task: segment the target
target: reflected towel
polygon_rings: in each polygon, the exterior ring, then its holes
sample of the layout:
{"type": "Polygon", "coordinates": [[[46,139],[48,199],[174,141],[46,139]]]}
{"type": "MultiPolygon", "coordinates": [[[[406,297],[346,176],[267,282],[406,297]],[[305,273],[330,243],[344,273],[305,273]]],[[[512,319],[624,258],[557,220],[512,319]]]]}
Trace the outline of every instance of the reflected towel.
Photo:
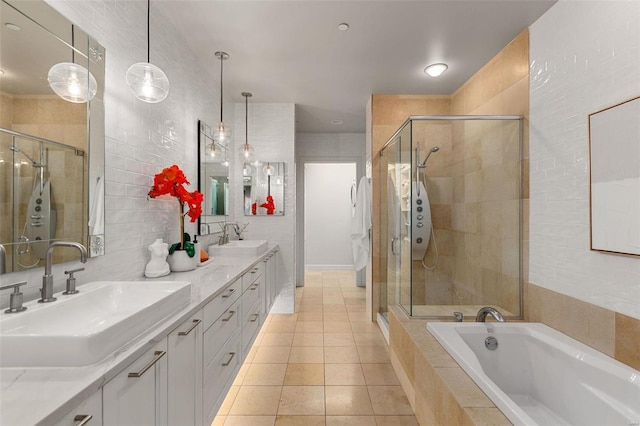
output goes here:
{"type": "Polygon", "coordinates": [[[95,187],[94,195],[91,206],[89,218],[89,229],[90,235],[99,235],[104,234],[104,177],[98,177],[95,187]]]}
{"type": "Polygon", "coordinates": [[[371,228],[371,193],[370,182],[365,176],[360,179],[357,191],[355,207],[355,212],[352,218],[351,227],[352,250],[354,261],[354,266],[356,271],[360,270],[366,266],[369,260],[370,243],[369,232],[371,228]]]}

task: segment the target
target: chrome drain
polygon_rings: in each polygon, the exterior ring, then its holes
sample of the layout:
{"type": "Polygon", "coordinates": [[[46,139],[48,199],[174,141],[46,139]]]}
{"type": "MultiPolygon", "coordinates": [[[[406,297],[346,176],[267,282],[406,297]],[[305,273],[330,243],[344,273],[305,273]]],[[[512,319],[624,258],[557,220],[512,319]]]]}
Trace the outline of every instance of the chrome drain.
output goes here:
{"type": "Polygon", "coordinates": [[[498,341],[495,337],[491,336],[490,336],[485,339],[485,347],[490,350],[494,350],[497,349],[498,345],[498,341]]]}

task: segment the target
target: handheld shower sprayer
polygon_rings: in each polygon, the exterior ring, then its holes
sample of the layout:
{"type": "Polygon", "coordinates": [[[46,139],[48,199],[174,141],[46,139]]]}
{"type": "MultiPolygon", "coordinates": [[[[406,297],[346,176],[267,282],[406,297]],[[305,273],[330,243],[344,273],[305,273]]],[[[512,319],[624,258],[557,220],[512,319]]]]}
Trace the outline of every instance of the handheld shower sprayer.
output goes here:
{"type": "MultiPolygon", "coordinates": [[[[416,160],[416,187],[417,195],[420,196],[420,189],[419,185],[420,179],[420,169],[426,168],[426,163],[432,153],[438,152],[440,148],[437,146],[432,147],[428,153],[424,161],[420,164],[420,152],[419,146],[415,148],[416,154],[415,156],[416,160]]],[[[425,184],[426,186],[426,181],[425,184]]]]}
{"type": "Polygon", "coordinates": [[[426,163],[429,158],[431,155],[432,154],[438,151],[439,151],[440,148],[437,146],[435,146],[431,148],[427,155],[425,159],[422,163],[418,165],[419,168],[423,168],[426,167],[426,163]]]}

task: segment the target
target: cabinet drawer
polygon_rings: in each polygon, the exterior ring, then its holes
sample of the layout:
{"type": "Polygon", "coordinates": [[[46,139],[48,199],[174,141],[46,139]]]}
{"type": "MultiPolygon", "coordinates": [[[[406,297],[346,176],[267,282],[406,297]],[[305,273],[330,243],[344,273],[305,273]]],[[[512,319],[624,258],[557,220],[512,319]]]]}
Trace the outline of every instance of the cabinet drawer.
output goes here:
{"type": "Polygon", "coordinates": [[[243,294],[241,299],[242,301],[243,317],[245,317],[249,310],[260,298],[263,286],[262,281],[259,277],[257,280],[253,282],[243,294]]]}
{"type": "Polygon", "coordinates": [[[233,303],[208,330],[204,332],[203,345],[203,359],[205,367],[211,362],[231,335],[241,326],[240,299],[233,303]]]}
{"type": "Polygon", "coordinates": [[[242,292],[241,289],[241,280],[236,280],[235,282],[226,287],[226,289],[219,295],[207,304],[203,309],[203,330],[207,330],[240,296],[242,292]]]}
{"type": "Polygon", "coordinates": [[[242,276],[242,292],[246,291],[254,282],[260,279],[262,270],[261,265],[258,265],[253,267],[247,272],[242,276]]]}
{"type": "Polygon", "coordinates": [[[250,347],[259,331],[262,317],[262,304],[260,300],[257,300],[252,307],[246,311],[246,315],[244,317],[244,321],[242,329],[242,340],[243,354],[247,354],[250,347]]]}
{"type": "Polygon", "coordinates": [[[205,366],[204,376],[203,397],[206,424],[210,424],[219,406],[216,402],[221,401],[220,395],[226,391],[228,382],[232,380],[239,369],[242,361],[241,356],[241,344],[240,333],[238,332],[226,343],[210,364],[205,366]]]}

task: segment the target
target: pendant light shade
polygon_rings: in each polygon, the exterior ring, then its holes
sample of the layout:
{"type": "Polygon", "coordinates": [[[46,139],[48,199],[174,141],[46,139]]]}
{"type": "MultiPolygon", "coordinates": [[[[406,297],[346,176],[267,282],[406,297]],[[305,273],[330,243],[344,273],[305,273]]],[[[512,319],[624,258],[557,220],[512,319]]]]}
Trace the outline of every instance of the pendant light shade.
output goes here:
{"type": "Polygon", "coordinates": [[[150,63],[150,0],[147,0],[147,62],[141,62],[131,65],[127,71],[126,76],[126,82],[130,90],[135,97],[140,100],[147,103],[158,103],[164,100],[168,96],[170,84],[166,74],[158,67],[150,63]]]}
{"type": "Polygon", "coordinates": [[[254,149],[248,142],[248,97],[252,97],[252,93],[246,92],[241,92],[242,96],[245,97],[245,143],[241,148],[241,152],[245,159],[250,161],[254,153],[254,149]]]}
{"type": "Polygon", "coordinates": [[[80,65],[69,62],[64,62],[53,65],[48,72],[48,81],[51,88],[58,96],[67,101],[74,103],[84,103],[90,101],[96,95],[97,89],[97,82],[91,73],[85,68],[80,65]]]}
{"type": "Polygon", "coordinates": [[[223,120],[223,62],[229,58],[229,54],[225,52],[219,51],[215,52],[215,56],[220,60],[220,120],[215,129],[213,135],[214,141],[222,144],[226,144],[231,138],[231,131],[230,127],[225,124],[223,120]]]}

